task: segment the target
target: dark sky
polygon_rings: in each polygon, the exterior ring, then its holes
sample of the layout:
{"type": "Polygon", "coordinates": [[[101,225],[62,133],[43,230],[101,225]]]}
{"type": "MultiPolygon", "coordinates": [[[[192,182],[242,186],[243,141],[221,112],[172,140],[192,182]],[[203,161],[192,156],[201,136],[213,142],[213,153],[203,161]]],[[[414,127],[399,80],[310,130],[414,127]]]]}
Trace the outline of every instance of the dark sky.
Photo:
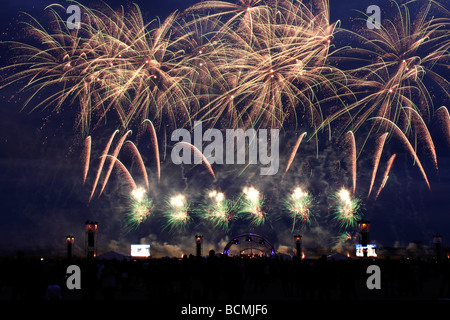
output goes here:
{"type": "MultiPolygon", "coordinates": [[[[0,254],[10,254],[20,249],[26,252],[38,252],[42,254],[64,254],[64,239],[67,234],[75,234],[78,255],[84,252],[84,221],[88,219],[98,220],[101,231],[99,237],[102,250],[116,249],[126,251],[130,243],[151,242],[154,250],[163,254],[176,254],[180,251],[194,251],[193,236],[198,231],[210,236],[205,239],[206,246],[220,250],[232,234],[246,232],[246,227],[236,227],[231,234],[212,233],[202,224],[192,226],[186,231],[177,235],[158,231],[159,220],[155,216],[135,231],[126,234],[123,229],[124,202],[120,190],[120,184],[113,181],[102,196],[88,204],[89,187],[82,185],[80,160],[81,146],[80,136],[73,127],[73,117],[70,108],[57,115],[49,111],[21,111],[25,97],[13,88],[0,89],[1,102],[0,109],[0,254]]],[[[431,183],[431,192],[427,189],[419,171],[401,145],[390,145],[382,160],[384,165],[390,153],[397,152],[398,156],[387,184],[377,201],[365,201],[364,208],[367,216],[372,222],[371,240],[386,246],[406,246],[413,241],[421,241],[426,245],[431,245],[432,234],[443,234],[444,247],[450,240],[450,201],[448,197],[450,189],[450,162],[449,143],[442,136],[442,131],[439,126],[433,126],[431,132],[435,140],[440,173],[435,172],[429,162],[423,161],[431,183]]],[[[270,192],[309,177],[301,170],[306,166],[311,169],[309,186],[321,195],[340,185],[340,176],[335,174],[334,160],[338,151],[325,148],[316,158],[314,143],[301,145],[304,154],[290,170],[303,173],[290,176],[282,183],[279,177],[267,177],[263,179],[253,179],[255,170],[250,169],[247,175],[236,177],[238,170],[214,167],[222,181],[221,187],[237,188],[250,181],[270,192]]],[[[200,190],[210,185],[208,174],[200,168],[173,168],[168,157],[162,161],[162,182],[154,192],[155,199],[162,199],[164,195],[174,189],[194,194],[193,190],[200,190]]],[[[22,36],[17,22],[21,20],[19,11],[25,11],[38,18],[45,6],[56,1],[17,0],[3,2],[0,17],[2,29],[1,41],[22,36]]],[[[354,10],[364,11],[368,4],[386,5],[387,0],[354,1],[346,0],[330,0],[332,20],[342,19],[342,26],[349,28],[352,24],[350,17],[358,16],[354,10]]],[[[158,16],[163,17],[176,9],[182,10],[195,1],[190,0],[167,0],[163,1],[135,1],[141,8],[146,17],[158,16]]],[[[292,247],[289,223],[278,222],[252,231],[263,234],[277,246],[292,247]]],[[[324,219],[305,232],[306,248],[330,244],[332,235],[324,219]]],[[[358,164],[358,190],[365,195],[370,177],[369,166],[371,150],[362,153],[367,157],[358,164]]],[[[289,134],[282,137],[280,172],[284,168],[289,150],[295,142],[295,137],[289,134]]],[[[93,145],[97,154],[113,129],[106,126],[93,139],[93,145]]],[[[149,164],[148,169],[152,183],[155,178],[153,158],[147,153],[144,158],[149,164]]],[[[118,0],[107,2],[113,7],[126,3],[118,0]]],[[[2,45],[0,53],[2,64],[7,53],[2,45]]],[[[320,205],[326,209],[327,204],[323,197],[320,205]]]]}

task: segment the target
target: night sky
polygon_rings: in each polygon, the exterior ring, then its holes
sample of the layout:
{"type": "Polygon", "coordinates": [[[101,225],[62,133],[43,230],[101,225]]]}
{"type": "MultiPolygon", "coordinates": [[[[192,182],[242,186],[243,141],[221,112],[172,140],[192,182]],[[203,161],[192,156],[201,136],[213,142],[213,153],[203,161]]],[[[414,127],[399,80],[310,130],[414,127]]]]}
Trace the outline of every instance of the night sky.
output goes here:
{"type": "MultiPolygon", "coordinates": [[[[18,93],[19,88],[12,86],[0,90],[1,103],[0,114],[0,255],[10,255],[22,249],[27,254],[63,255],[65,235],[75,235],[75,254],[84,255],[84,223],[87,219],[99,222],[99,252],[116,250],[128,252],[130,243],[151,242],[153,255],[178,255],[182,253],[194,253],[194,234],[204,234],[205,249],[221,251],[232,236],[251,231],[263,235],[282,252],[291,253],[294,247],[290,221],[277,219],[259,228],[250,228],[245,224],[234,225],[230,232],[214,231],[204,223],[193,221],[184,232],[170,234],[161,230],[161,221],[157,211],[135,231],[125,232],[123,225],[126,204],[120,180],[113,176],[102,196],[88,203],[90,184],[83,185],[81,156],[83,139],[74,124],[74,106],[65,106],[62,112],[56,113],[49,109],[30,112],[32,104],[22,111],[28,93],[18,93]]],[[[343,163],[344,156],[339,148],[325,143],[317,155],[314,142],[302,143],[292,167],[283,182],[281,177],[291,149],[295,143],[297,136],[288,131],[281,134],[280,153],[280,170],[278,176],[258,176],[258,168],[250,167],[240,176],[241,166],[213,165],[218,182],[213,183],[207,171],[201,166],[175,166],[170,159],[170,146],[165,157],[161,145],[161,182],[157,184],[154,158],[148,141],[138,135],[136,129],[129,140],[139,141],[151,183],[158,186],[152,189],[152,195],[158,202],[175,189],[193,197],[209,186],[221,187],[231,194],[237,193],[244,184],[253,183],[274,202],[281,190],[290,190],[294,184],[306,182],[318,197],[321,218],[303,233],[305,252],[321,246],[330,248],[336,233],[326,216],[328,204],[325,195],[350,180],[344,168],[337,170],[337,163],[343,163]]],[[[433,234],[442,234],[445,248],[450,238],[450,144],[437,122],[431,122],[430,131],[436,148],[439,171],[434,170],[432,163],[424,155],[423,163],[431,184],[431,192],[427,187],[417,166],[401,144],[394,141],[388,144],[382,158],[381,171],[391,153],[398,153],[388,181],[377,200],[363,201],[365,217],[372,221],[371,240],[381,246],[406,246],[418,241],[430,247],[433,234]]],[[[1,40],[26,40],[19,24],[23,16],[20,11],[28,12],[39,20],[46,6],[54,1],[17,0],[3,2],[0,14],[1,40]]],[[[349,1],[331,0],[331,19],[342,21],[342,27],[351,29],[353,19],[370,4],[385,5],[387,0],[349,1]]],[[[196,2],[192,0],[167,0],[163,1],[135,1],[140,7],[146,20],[156,16],[163,18],[176,9],[181,10],[196,2]]],[[[358,161],[357,193],[365,200],[370,179],[372,149],[367,145],[358,161]]],[[[99,154],[108,138],[115,129],[113,122],[108,122],[92,133],[93,154],[99,154]]],[[[8,62],[8,53],[3,44],[0,49],[2,67],[8,62]]],[[[114,7],[131,2],[115,0],[107,3],[114,7]]],[[[437,107],[446,102],[434,101],[437,107]]],[[[93,170],[87,182],[92,182],[93,170]]],[[[80,1],[86,5],[90,2],[80,1]]]]}

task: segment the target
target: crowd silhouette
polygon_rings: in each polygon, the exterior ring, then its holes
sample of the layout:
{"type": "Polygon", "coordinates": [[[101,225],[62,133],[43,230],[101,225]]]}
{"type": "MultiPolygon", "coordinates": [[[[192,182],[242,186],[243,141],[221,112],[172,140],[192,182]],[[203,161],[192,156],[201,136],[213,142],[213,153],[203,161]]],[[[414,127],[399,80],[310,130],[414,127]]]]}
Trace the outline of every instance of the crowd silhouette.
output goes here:
{"type": "Polygon", "coordinates": [[[3,258],[0,263],[0,295],[3,300],[63,300],[68,299],[91,300],[153,299],[204,300],[298,299],[307,300],[408,299],[450,299],[450,259],[411,259],[401,258],[357,259],[335,260],[323,256],[317,259],[284,259],[280,257],[263,258],[259,257],[230,257],[216,254],[212,250],[207,257],[187,256],[182,258],[114,259],[107,260],[87,259],[43,259],[26,258],[21,252],[15,258],[3,258]],[[73,264],[79,265],[81,272],[81,290],[69,290],[66,285],[67,267],[73,264]],[[367,266],[377,264],[381,271],[381,290],[368,289],[366,283],[368,277],[367,266]]]}

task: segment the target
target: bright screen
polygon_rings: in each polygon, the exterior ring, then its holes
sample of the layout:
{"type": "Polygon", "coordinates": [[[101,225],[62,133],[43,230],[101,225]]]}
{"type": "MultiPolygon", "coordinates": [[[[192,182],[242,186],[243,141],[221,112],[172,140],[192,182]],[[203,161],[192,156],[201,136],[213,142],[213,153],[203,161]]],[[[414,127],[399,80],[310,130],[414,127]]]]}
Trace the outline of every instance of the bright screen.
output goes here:
{"type": "MultiPolygon", "coordinates": [[[[377,257],[376,250],[376,245],[374,244],[368,244],[366,248],[367,250],[367,256],[370,257],[377,257]]],[[[356,247],[356,256],[361,257],[363,256],[363,251],[364,247],[360,244],[357,244],[356,247]]]]}
{"type": "Polygon", "coordinates": [[[131,256],[136,257],[149,257],[150,255],[150,244],[132,244],[131,247],[131,256]]]}

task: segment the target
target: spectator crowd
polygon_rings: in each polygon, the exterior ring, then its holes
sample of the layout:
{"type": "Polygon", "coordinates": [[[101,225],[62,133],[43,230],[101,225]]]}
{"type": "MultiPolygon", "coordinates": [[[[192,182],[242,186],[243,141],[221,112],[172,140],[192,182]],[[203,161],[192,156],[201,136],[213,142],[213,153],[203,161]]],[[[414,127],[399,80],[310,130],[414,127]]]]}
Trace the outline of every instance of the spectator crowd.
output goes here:
{"type": "Polygon", "coordinates": [[[52,300],[77,299],[81,300],[162,299],[216,300],[279,299],[324,300],[391,299],[432,299],[450,298],[450,259],[438,260],[402,259],[358,259],[334,260],[324,256],[317,259],[284,259],[280,257],[262,258],[241,258],[216,255],[212,250],[208,257],[185,256],[181,258],[115,259],[106,260],[88,259],[40,259],[28,258],[20,253],[14,258],[3,258],[0,262],[0,297],[4,300],[52,300]],[[81,272],[81,290],[69,290],[66,285],[67,267],[74,264],[79,265],[81,272]],[[367,267],[374,264],[379,265],[381,273],[381,290],[369,290],[366,284],[368,278],[367,267]]]}

